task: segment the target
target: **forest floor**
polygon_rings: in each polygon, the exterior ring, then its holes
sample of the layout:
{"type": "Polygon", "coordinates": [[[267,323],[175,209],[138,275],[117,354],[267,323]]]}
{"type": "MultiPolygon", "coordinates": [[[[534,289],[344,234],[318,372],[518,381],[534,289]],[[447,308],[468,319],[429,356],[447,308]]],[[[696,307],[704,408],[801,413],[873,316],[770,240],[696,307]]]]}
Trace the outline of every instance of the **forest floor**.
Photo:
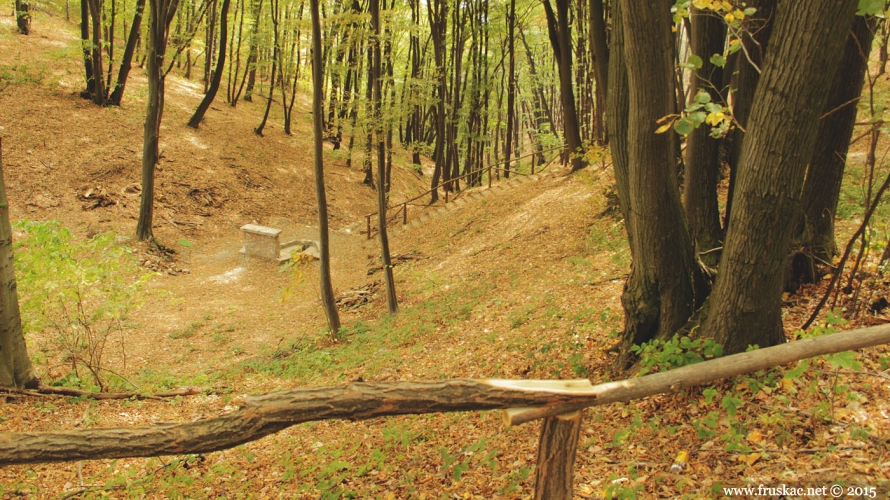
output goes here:
{"type": "MultiPolygon", "coordinates": [[[[145,84],[140,71],[133,71],[121,108],[99,108],[78,96],[83,85],[75,25],[38,11],[29,38],[15,33],[13,17],[0,14],[0,131],[3,166],[12,219],[59,220],[80,239],[111,230],[125,239],[150,277],[145,301],[107,351],[104,364],[144,392],[198,386],[202,394],[165,400],[97,401],[83,398],[6,396],[0,400],[0,431],[13,432],[188,422],[233,411],[246,396],[291,387],[341,384],[352,380],[381,381],[457,378],[589,378],[595,383],[624,377],[610,369],[622,319],[620,295],[630,261],[622,222],[608,201],[612,174],[595,166],[575,175],[560,173],[500,190],[391,237],[400,314],[387,318],[384,294],[375,293],[367,304],[341,310],[344,333],[338,342],[327,337],[312,263],[284,273],[276,265],[239,256],[242,224],[257,223],[284,229],[284,237],[316,237],[309,102],[297,102],[294,136],[284,134],[275,108],[263,138],[251,133],[262,117],[264,101],[228,106],[222,91],[198,131],[184,125],[201,98],[202,84],[169,75],[157,181],[155,235],[175,253],[160,254],[132,241],[138,207],[145,84]]],[[[837,484],[877,488],[877,498],[890,492],[890,379],[886,346],[856,354],[856,364],[839,368],[824,359],[724,381],[713,386],[586,410],[575,472],[576,498],[721,498],[723,485],[826,486],[837,484]],[[682,467],[671,469],[681,451],[689,455],[682,467]]],[[[230,450],[205,455],[19,466],[0,468],[0,495],[4,498],[530,498],[539,424],[504,428],[499,412],[472,412],[302,424],[230,450]]],[[[378,247],[353,229],[375,208],[375,192],[362,184],[361,168],[346,168],[344,152],[327,150],[325,169],[332,230],[332,276],[336,292],[379,290],[378,247]]],[[[27,338],[41,377],[46,384],[70,375],[49,335],[27,338]]],[[[411,169],[409,156],[401,151],[395,158],[393,200],[405,199],[425,190],[430,178],[411,169]]],[[[786,327],[792,333],[824,290],[825,281],[787,298],[786,327]]],[[[888,322],[885,314],[864,314],[842,328],[888,322]]],[[[885,284],[879,280],[868,299],[883,297],[885,284]]]]}

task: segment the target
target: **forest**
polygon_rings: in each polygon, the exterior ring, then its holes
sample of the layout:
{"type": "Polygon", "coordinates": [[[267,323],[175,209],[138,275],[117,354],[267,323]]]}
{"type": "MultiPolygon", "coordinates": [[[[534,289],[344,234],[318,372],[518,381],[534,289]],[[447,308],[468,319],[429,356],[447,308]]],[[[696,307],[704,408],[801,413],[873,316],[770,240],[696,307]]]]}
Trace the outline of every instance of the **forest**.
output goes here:
{"type": "Polygon", "coordinates": [[[768,496],[881,498],[890,495],[890,293],[890,210],[883,199],[890,181],[885,107],[890,97],[886,0],[464,0],[351,0],[16,0],[0,17],[0,368],[0,497],[43,498],[724,498],[768,496]]]}

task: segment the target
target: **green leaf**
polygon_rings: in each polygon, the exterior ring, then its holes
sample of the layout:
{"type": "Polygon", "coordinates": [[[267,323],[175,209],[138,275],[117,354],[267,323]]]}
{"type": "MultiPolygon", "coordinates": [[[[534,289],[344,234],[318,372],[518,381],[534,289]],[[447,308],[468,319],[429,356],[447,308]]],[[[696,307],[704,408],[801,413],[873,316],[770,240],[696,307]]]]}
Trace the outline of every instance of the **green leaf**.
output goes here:
{"type": "Polygon", "coordinates": [[[704,122],[707,117],[707,113],[698,111],[689,114],[688,117],[693,123],[695,128],[697,128],[704,122]]]}
{"type": "Polygon", "coordinates": [[[783,378],[793,380],[797,378],[804,372],[809,368],[809,360],[801,360],[794,369],[786,371],[783,378]]]}
{"type": "Polygon", "coordinates": [[[690,55],[687,59],[686,63],[681,66],[691,69],[700,69],[703,63],[702,59],[698,56],[694,55],[690,55]]]}
{"type": "Polygon", "coordinates": [[[701,90],[696,94],[695,101],[696,102],[700,104],[707,104],[711,102],[711,97],[709,93],[705,91],[701,90]]]}
{"type": "Polygon", "coordinates": [[[757,12],[757,9],[752,7],[751,7],[743,10],[744,13],[747,18],[757,12]]]}
{"type": "Polygon", "coordinates": [[[179,244],[184,247],[191,247],[192,245],[193,244],[184,238],[180,238],[178,241],[179,244]]]}
{"type": "Polygon", "coordinates": [[[852,351],[843,352],[825,356],[825,358],[833,368],[841,368],[849,370],[857,370],[860,364],[856,359],[856,353],[852,351]]]}
{"type": "Polygon", "coordinates": [[[883,17],[885,0],[859,0],[858,4],[857,15],[864,16],[871,15],[879,17],[883,17]]]}
{"type": "Polygon", "coordinates": [[[684,136],[688,136],[695,128],[695,124],[692,120],[687,117],[681,117],[674,125],[674,130],[679,134],[684,136]]]}
{"type": "Polygon", "coordinates": [[[718,54],[715,54],[711,56],[709,60],[713,66],[721,67],[721,68],[725,66],[726,60],[722,55],[718,54]]]}
{"type": "Polygon", "coordinates": [[[726,395],[722,400],[722,408],[727,411],[730,416],[735,416],[737,413],[739,408],[744,404],[742,400],[732,395],[726,395]]]}

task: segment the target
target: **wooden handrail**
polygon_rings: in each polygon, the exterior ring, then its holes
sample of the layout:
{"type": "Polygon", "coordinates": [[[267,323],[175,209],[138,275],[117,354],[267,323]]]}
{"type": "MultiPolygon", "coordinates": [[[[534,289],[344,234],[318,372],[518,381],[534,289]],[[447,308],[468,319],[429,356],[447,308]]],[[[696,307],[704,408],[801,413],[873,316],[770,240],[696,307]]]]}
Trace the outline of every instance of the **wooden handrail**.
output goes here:
{"type": "MultiPolygon", "coordinates": [[[[163,424],[137,427],[14,433],[0,433],[0,465],[57,462],[90,459],[192,454],[224,450],[268,435],[303,422],[336,419],[361,420],[384,416],[501,409],[506,409],[505,423],[515,425],[543,418],[547,418],[542,435],[557,420],[574,421],[574,433],[580,428],[580,417],[573,413],[588,407],[624,402],[713,382],[717,380],[786,364],[806,358],[890,343],[890,324],[804,339],[776,346],[733,355],[646,376],[594,385],[588,380],[519,380],[467,379],[382,383],[357,382],[341,386],[291,389],[247,398],[245,404],[236,411],[216,417],[179,424],[163,424]]],[[[574,452],[565,458],[574,462],[574,452]]]]}
{"type": "MultiPolygon", "coordinates": [[[[403,201],[396,205],[389,206],[385,209],[388,213],[393,208],[400,208],[430,194],[438,189],[458,180],[464,179],[472,175],[481,174],[487,171],[490,175],[492,170],[498,172],[511,173],[515,175],[534,175],[497,167],[510,162],[514,162],[528,157],[557,150],[563,150],[564,145],[546,149],[547,150],[536,151],[532,153],[506,161],[493,164],[466,173],[443,182],[436,186],[410,199],[403,201]]],[[[556,155],[547,162],[544,167],[538,173],[542,172],[553,163],[553,161],[560,156],[556,155]]],[[[372,236],[372,232],[374,229],[369,223],[367,233],[369,240],[372,236]]],[[[376,211],[365,215],[367,220],[379,213],[376,211]]],[[[407,222],[407,218],[405,218],[405,223],[407,222]]],[[[446,198],[448,193],[446,190],[446,198]]]]}

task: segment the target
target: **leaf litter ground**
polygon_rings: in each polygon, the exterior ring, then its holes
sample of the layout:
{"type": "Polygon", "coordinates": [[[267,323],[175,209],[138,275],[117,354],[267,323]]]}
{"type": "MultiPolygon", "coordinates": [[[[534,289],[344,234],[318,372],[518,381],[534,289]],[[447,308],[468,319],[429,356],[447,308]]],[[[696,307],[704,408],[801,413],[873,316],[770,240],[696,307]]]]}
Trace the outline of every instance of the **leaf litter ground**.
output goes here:
{"type": "MultiPolygon", "coordinates": [[[[198,84],[170,76],[162,142],[156,235],[177,253],[172,257],[139,250],[141,265],[157,272],[149,298],[107,364],[133,377],[146,392],[191,384],[207,389],[204,395],[161,401],[92,401],[68,398],[7,397],[0,409],[0,429],[12,432],[137,425],[190,421],[233,411],[245,396],[287,387],[345,383],[351,380],[383,381],[461,377],[615,379],[609,351],[621,325],[620,295],[629,260],[621,221],[609,212],[605,194],[614,181],[595,168],[575,176],[559,175],[502,189],[392,237],[393,254],[405,256],[394,269],[402,313],[387,320],[382,293],[372,293],[369,303],[343,311],[345,337],[337,343],[326,339],[313,266],[302,266],[302,282],[270,264],[241,259],[239,226],[251,221],[283,228],[288,237],[313,237],[314,218],[308,105],[302,101],[295,137],[286,137],[275,123],[261,139],[249,133],[263,112],[260,103],[216,103],[198,132],[183,125],[200,98],[198,84]],[[282,303],[280,290],[291,288],[292,297],[282,303]]],[[[795,379],[779,371],[718,383],[714,393],[705,388],[586,411],[575,473],[577,498],[635,494],[640,498],[721,497],[720,484],[820,485],[844,482],[888,490],[888,402],[887,347],[859,353],[860,367],[834,369],[821,360],[795,379]],[[680,451],[689,458],[671,469],[680,451]]],[[[504,428],[497,411],[303,424],[238,448],[206,455],[6,467],[0,473],[2,496],[108,498],[526,498],[531,496],[538,425],[504,428]]],[[[0,93],[4,167],[13,218],[59,219],[81,237],[111,229],[124,236],[132,233],[137,209],[144,79],[135,74],[123,108],[99,109],[76,95],[82,85],[74,29],[56,17],[37,14],[31,38],[14,34],[13,17],[0,15],[0,64],[18,80],[0,93]]],[[[328,152],[327,175],[332,227],[333,279],[338,292],[375,289],[380,280],[376,246],[353,232],[363,215],[374,210],[374,192],[361,185],[361,170],[346,168],[343,154],[328,152]]],[[[787,301],[786,326],[793,331],[822,290],[812,285],[787,301]]],[[[401,166],[395,169],[394,200],[420,192],[428,180],[401,166]]],[[[61,366],[39,365],[45,380],[64,375],[61,366]]],[[[861,324],[887,321],[881,314],[861,317],[861,324]]],[[[396,164],[409,165],[406,154],[396,164]]]]}

